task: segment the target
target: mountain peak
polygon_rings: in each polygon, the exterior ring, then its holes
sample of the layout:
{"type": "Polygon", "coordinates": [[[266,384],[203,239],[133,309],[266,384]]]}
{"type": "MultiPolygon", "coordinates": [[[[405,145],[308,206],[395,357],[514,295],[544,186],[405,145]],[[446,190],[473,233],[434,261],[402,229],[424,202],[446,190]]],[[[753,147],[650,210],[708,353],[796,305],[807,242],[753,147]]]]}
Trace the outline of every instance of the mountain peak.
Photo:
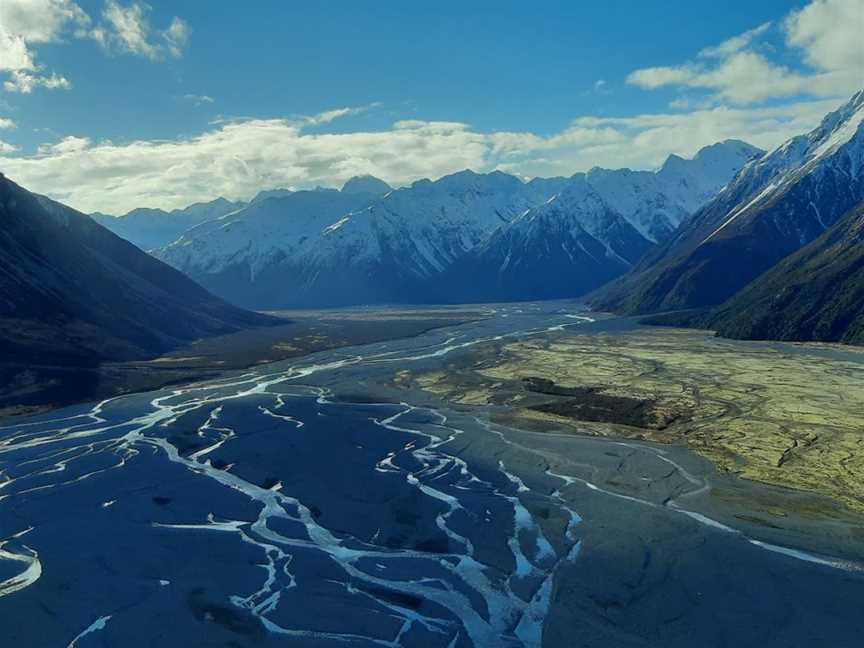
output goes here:
{"type": "Polygon", "coordinates": [[[669,155],[659,171],[667,173],[692,166],[702,167],[719,165],[724,166],[730,164],[734,166],[740,166],[741,162],[760,155],[765,154],[763,150],[744,141],[735,139],[727,139],[716,143],[702,147],[692,157],[688,159],[673,153],[669,155]]]}
{"type": "Polygon", "coordinates": [[[349,193],[354,194],[365,193],[377,195],[383,195],[393,190],[390,185],[376,177],[369,174],[351,177],[343,186],[341,190],[344,193],[349,193]]]}
{"type": "Polygon", "coordinates": [[[271,198],[285,197],[295,192],[291,189],[281,188],[273,188],[275,189],[260,190],[250,202],[250,204],[271,198]]]}
{"type": "Polygon", "coordinates": [[[515,176],[498,170],[487,173],[478,173],[470,169],[465,169],[458,172],[441,177],[434,184],[451,192],[461,192],[471,190],[475,190],[483,192],[501,190],[515,190],[524,185],[523,181],[515,176]]]}

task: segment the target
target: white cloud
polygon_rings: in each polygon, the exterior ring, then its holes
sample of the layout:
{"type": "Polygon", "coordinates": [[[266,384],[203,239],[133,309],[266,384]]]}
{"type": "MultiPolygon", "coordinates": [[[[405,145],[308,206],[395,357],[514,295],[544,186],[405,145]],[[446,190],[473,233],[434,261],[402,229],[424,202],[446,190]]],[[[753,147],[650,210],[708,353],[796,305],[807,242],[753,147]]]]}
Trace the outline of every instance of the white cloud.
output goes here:
{"type": "Polygon", "coordinates": [[[73,0],[3,0],[0,4],[0,25],[5,32],[22,39],[27,43],[45,43],[57,41],[69,25],[85,25],[89,23],[89,17],[73,0]]]}
{"type": "Polygon", "coordinates": [[[771,22],[766,22],[759,26],[734,37],[730,38],[716,46],[706,47],[699,52],[699,56],[705,58],[722,58],[740,51],[752,43],[758,37],[766,33],[771,26],[771,22]]]}
{"type": "Polygon", "coordinates": [[[860,0],[814,0],[811,4],[800,10],[789,15],[784,24],[789,44],[803,50],[806,61],[815,68],[823,70],[856,70],[860,80],[864,73],[864,45],[861,40],[864,36],[864,3],[860,0]]]}
{"type": "Polygon", "coordinates": [[[834,77],[828,78],[822,75],[803,75],[772,63],[761,54],[751,51],[738,51],[725,58],[719,65],[708,67],[686,64],[681,66],[648,68],[635,71],[628,76],[628,83],[647,89],[654,89],[665,86],[671,86],[712,90],[715,100],[727,100],[737,104],[748,104],[760,102],[770,98],[787,97],[807,93],[819,96],[836,96],[845,83],[835,84],[834,77]]]}
{"type": "Polygon", "coordinates": [[[689,83],[698,73],[697,69],[692,66],[684,65],[680,66],[665,66],[645,68],[633,71],[627,78],[627,82],[646,89],[654,89],[669,85],[684,85],[689,83]]]}
{"type": "Polygon", "coordinates": [[[0,71],[8,71],[29,70],[34,69],[35,65],[32,52],[28,48],[27,44],[23,37],[11,34],[0,25],[0,71]]]}
{"type": "Polygon", "coordinates": [[[16,126],[15,122],[12,119],[0,117],[0,129],[14,129],[16,126]]]}
{"type": "Polygon", "coordinates": [[[183,50],[187,45],[189,38],[189,28],[187,23],[181,19],[175,16],[172,20],[168,28],[162,32],[162,37],[165,41],[168,51],[173,58],[178,58],[182,56],[183,50]]]}
{"type": "Polygon", "coordinates": [[[188,42],[189,32],[188,25],[180,18],[174,17],[166,29],[160,31],[152,29],[149,18],[150,8],[147,4],[135,1],[126,6],[115,0],[106,0],[102,15],[102,22],[94,28],[78,35],[91,37],[108,50],[138,55],[156,61],[162,60],[169,56],[179,58],[188,42]]]}
{"type": "Polygon", "coordinates": [[[312,125],[326,124],[342,117],[359,114],[368,110],[378,104],[373,104],[368,106],[352,107],[346,107],[322,112],[307,118],[306,122],[312,125]]]}
{"type": "Polygon", "coordinates": [[[716,107],[683,112],[616,117],[579,117],[561,132],[546,137],[528,132],[480,132],[461,122],[401,120],[385,130],[317,134],[313,127],[334,113],[351,114],[355,109],[345,108],[293,119],[247,119],[218,123],[196,137],[175,140],[137,141],[121,144],[70,137],[40,148],[36,156],[6,155],[3,159],[4,172],[21,184],[85,211],[121,213],[140,206],[173,208],[222,195],[234,199],[247,199],[261,189],[279,187],[339,186],[352,175],[371,173],[397,186],[425,177],[436,178],[468,167],[481,172],[499,169],[526,176],[568,175],[594,166],[644,168],[657,167],[669,153],[690,156],[703,146],[728,138],[739,138],[769,149],[787,138],[813,128],[824,114],[840,103],[831,99],[793,103],[782,107],[742,108],[716,107]]]}
{"type": "Polygon", "coordinates": [[[838,97],[850,94],[861,86],[864,79],[864,48],[859,41],[864,30],[864,3],[860,0],[814,0],[807,7],[786,17],[782,26],[791,55],[797,55],[810,69],[794,70],[771,61],[761,51],[759,39],[769,32],[771,24],[765,23],[714,46],[699,51],[699,60],[672,66],[649,67],[633,71],[627,78],[628,83],[646,89],[665,87],[689,88],[710,91],[709,99],[716,103],[725,101],[740,105],[759,103],[771,99],[808,95],[816,97],[838,97]]]}
{"type": "Polygon", "coordinates": [[[190,30],[186,22],[175,16],[164,30],[153,30],[148,19],[149,5],[135,1],[126,6],[115,0],[105,0],[101,23],[94,26],[91,18],[74,0],[0,0],[0,73],[7,73],[9,78],[2,84],[5,90],[11,92],[29,93],[39,87],[50,89],[70,89],[71,83],[65,76],[53,71],[47,71],[38,63],[35,48],[39,44],[63,42],[64,38],[72,36],[93,39],[107,50],[135,54],[156,61],[171,57],[179,59],[188,42],[190,30]]]}
{"type": "Polygon", "coordinates": [[[215,102],[214,98],[210,96],[206,95],[189,94],[185,94],[182,98],[186,101],[193,103],[196,106],[200,106],[204,104],[211,104],[215,102]]]}
{"type": "Polygon", "coordinates": [[[0,141],[0,155],[17,151],[19,147],[1,140],[0,141]]]}
{"type": "Polygon", "coordinates": [[[58,41],[66,29],[75,26],[82,27],[89,24],[89,17],[76,3],[69,0],[1,0],[0,5],[0,72],[7,72],[10,78],[3,83],[4,89],[11,92],[29,93],[36,87],[69,89],[70,85],[68,80],[54,72],[44,74],[44,67],[37,63],[32,45],[58,41]]]}
{"type": "Polygon", "coordinates": [[[38,154],[45,156],[61,156],[65,154],[78,153],[83,151],[88,148],[91,143],[91,139],[84,137],[68,136],[53,144],[43,144],[38,147],[38,154]]]}
{"type": "Polygon", "coordinates": [[[48,75],[38,75],[23,71],[17,70],[10,73],[9,79],[4,82],[3,86],[6,91],[27,94],[31,93],[36,87],[43,87],[47,89],[71,89],[71,83],[68,79],[55,73],[48,75]]]}

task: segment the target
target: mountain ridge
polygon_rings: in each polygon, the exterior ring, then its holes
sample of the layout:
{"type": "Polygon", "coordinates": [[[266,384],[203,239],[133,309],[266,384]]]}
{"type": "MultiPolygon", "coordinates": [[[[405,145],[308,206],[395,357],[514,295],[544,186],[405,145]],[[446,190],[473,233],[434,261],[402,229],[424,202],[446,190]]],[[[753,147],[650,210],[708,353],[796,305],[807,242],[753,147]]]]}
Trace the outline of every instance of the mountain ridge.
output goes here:
{"type": "Polygon", "coordinates": [[[640,314],[692,308],[706,308],[723,302],[782,259],[818,237],[864,196],[864,179],[858,171],[864,166],[864,94],[862,90],[837,110],[827,115],[814,131],[790,139],[763,156],[748,163],[716,197],[687,220],[668,241],[646,255],[631,271],[592,294],[588,300],[595,308],[630,314],[640,314]]]}
{"type": "Polygon", "coordinates": [[[4,359],[21,358],[28,363],[69,361],[131,359],[151,356],[198,338],[271,323],[273,318],[241,310],[216,298],[182,274],[105,229],[89,217],[53,200],[31,193],[0,174],[0,316],[4,359]]]}
{"type": "MultiPolygon", "coordinates": [[[[345,305],[358,303],[454,301],[468,297],[489,300],[500,294],[499,289],[461,291],[453,281],[452,269],[462,268],[460,260],[490,241],[496,232],[515,223],[570,187],[589,188],[595,193],[605,193],[603,210],[620,222],[593,230],[589,213],[579,225],[584,232],[583,245],[618,250],[619,259],[606,264],[574,262],[569,269],[608,279],[626,270],[645,250],[664,237],[689,213],[685,205],[697,202],[707,186],[719,189],[739,166],[761,151],[747,144],[733,141],[702,149],[693,159],[664,172],[596,170],[568,178],[535,178],[528,182],[499,170],[484,174],[467,169],[435,180],[424,179],[382,195],[354,194],[356,202],[343,205],[343,213],[301,205],[326,199],[309,197],[316,192],[293,192],[254,202],[240,211],[188,231],[181,238],[153,253],[183,271],[220,296],[247,307],[274,308],[345,305]],[[713,177],[696,184],[688,165],[711,167],[703,158],[726,151],[725,162],[730,168],[722,178],[713,177]],[[610,240],[603,240],[608,234],[629,242],[626,250],[610,240]],[[647,194],[654,198],[647,207],[637,199],[647,194]],[[266,231],[255,224],[265,221],[270,225],[266,231]]],[[[555,293],[574,297],[597,282],[559,286],[555,293]]],[[[543,261],[539,256],[531,260],[541,272],[543,261]]],[[[566,268],[566,257],[560,258],[560,269],[566,268]]],[[[581,249],[574,241],[571,252],[581,249]]],[[[344,192],[326,192],[345,197],[344,192]]],[[[542,246],[527,246],[539,252],[542,246]]]]}

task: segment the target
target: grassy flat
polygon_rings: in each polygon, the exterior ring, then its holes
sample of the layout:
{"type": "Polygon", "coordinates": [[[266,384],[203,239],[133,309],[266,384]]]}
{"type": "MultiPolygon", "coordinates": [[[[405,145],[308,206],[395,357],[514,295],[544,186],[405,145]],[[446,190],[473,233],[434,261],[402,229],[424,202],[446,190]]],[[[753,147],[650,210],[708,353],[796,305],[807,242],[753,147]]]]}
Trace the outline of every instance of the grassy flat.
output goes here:
{"type": "Polygon", "coordinates": [[[855,511],[864,512],[864,350],[844,349],[839,354],[823,345],[744,343],[719,339],[694,330],[659,328],[626,333],[587,335],[566,334],[517,342],[480,351],[472,357],[472,366],[412,377],[418,386],[465,405],[507,405],[508,414],[527,425],[550,424],[569,426],[582,433],[680,443],[711,460],[719,469],[752,480],[826,495],[855,511]],[[529,388],[538,379],[553,381],[558,387],[543,394],[529,388]],[[644,416],[637,426],[623,415],[634,404],[644,416]]]}

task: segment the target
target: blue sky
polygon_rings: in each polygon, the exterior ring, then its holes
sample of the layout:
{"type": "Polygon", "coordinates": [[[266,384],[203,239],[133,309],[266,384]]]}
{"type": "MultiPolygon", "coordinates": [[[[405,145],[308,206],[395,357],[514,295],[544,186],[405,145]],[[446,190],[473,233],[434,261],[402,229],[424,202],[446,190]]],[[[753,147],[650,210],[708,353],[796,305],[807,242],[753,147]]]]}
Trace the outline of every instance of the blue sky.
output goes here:
{"type": "Polygon", "coordinates": [[[10,177],[82,209],[121,212],[139,205],[173,207],[219,195],[245,199],[262,188],[337,185],[353,173],[371,172],[396,185],[469,167],[482,172],[498,168],[527,176],[569,174],[595,166],[653,167],[671,153],[688,155],[720,138],[737,137],[767,147],[809,127],[863,84],[864,0],[683,2],[434,2],[253,2],[179,0],[145,3],[128,0],[1,0],[0,11],[0,163],[10,177]]]}

